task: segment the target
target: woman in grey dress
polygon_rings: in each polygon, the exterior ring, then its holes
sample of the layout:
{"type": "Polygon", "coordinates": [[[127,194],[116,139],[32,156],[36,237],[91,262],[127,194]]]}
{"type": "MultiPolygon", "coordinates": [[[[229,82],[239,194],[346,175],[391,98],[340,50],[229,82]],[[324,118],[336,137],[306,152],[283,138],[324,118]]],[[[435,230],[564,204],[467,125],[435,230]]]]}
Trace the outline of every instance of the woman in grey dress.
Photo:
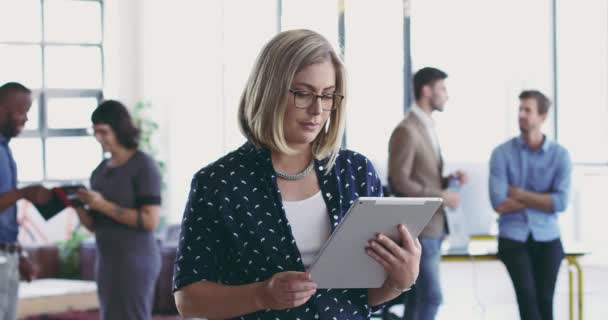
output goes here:
{"type": "Polygon", "coordinates": [[[151,318],[155,285],[160,269],[160,251],[156,242],[153,231],[159,223],[161,183],[160,173],[156,162],[148,155],[137,149],[139,132],[134,126],[127,110],[120,102],[110,100],[102,103],[92,114],[92,119],[95,136],[105,151],[110,153],[111,157],[102,161],[91,175],[91,190],[80,190],[79,197],[86,204],[85,209],[77,210],[81,223],[95,233],[97,249],[96,277],[100,306],[101,320],[146,320],[151,318]]]}

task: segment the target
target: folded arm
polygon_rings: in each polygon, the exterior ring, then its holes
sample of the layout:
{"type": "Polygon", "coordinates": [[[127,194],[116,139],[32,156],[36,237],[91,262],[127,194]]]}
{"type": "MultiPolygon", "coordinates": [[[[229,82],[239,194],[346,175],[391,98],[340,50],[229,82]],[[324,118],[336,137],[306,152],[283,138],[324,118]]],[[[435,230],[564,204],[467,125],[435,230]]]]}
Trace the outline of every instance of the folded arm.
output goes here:
{"type": "Polygon", "coordinates": [[[495,149],[492,154],[490,161],[489,188],[489,192],[490,200],[495,211],[500,214],[512,213],[527,208],[526,204],[520,200],[513,197],[509,194],[510,187],[507,175],[507,168],[505,156],[499,149],[495,149]]]}
{"type": "Polygon", "coordinates": [[[509,197],[518,201],[527,207],[546,212],[551,213],[562,211],[566,209],[568,201],[571,178],[571,163],[567,152],[560,155],[558,166],[549,192],[536,192],[519,188],[509,187],[508,193],[509,197]]]}
{"type": "Polygon", "coordinates": [[[551,193],[542,193],[534,192],[519,188],[509,187],[509,195],[510,199],[514,199],[514,201],[519,203],[526,207],[546,212],[555,212],[554,208],[553,201],[551,193]]]}

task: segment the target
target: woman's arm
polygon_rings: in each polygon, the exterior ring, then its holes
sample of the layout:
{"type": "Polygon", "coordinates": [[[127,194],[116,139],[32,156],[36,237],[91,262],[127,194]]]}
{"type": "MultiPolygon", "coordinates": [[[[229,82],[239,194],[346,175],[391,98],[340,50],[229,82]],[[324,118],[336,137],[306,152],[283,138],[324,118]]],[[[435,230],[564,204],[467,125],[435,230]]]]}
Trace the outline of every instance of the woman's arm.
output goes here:
{"type": "Polygon", "coordinates": [[[231,318],[258,311],[263,309],[264,307],[259,294],[259,283],[236,286],[231,286],[205,281],[196,282],[181,289],[175,293],[175,299],[178,310],[181,316],[186,318],[197,317],[205,317],[209,319],[214,319],[231,318]]]}
{"type": "Polygon", "coordinates": [[[75,209],[81,224],[87,228],[90,232],[94,233],[94,223],[93,219],[86,209],[81,207],[76,207],[75,209]]]}
{"type": "Polygon", "coordinates": [[[97,210],[108,216],[117,222],[147,231],[153,231],[158,225],[160,221],[160,205],[147,205],[141,206],[139,209],[127,208],[122,207],[105,199],[97,210]]]}
{"type": "Polygon", "coordinates": [[[377,306],[383,303],[394,299],[399,296],[403,292],[391,287],[385,282],[382,287],[378,288],[372,288],[368,289],[368,304],[372,307],[377,306]]]}
{"type": "Polygon", "coordinates": [[[270,279],[250,284],[233,286],[220,284],[208,281],[195,282],[180,289],[175,294],[176,305],[182,317],[204,317],[210,319],[216,319],[233,318],[266,309],[274,309],[278,310],[297,307],[305,303],[316,291],[316,285],[312,281],[309,273],[301,272],[282,272],[274,275],[270,279]]]}
{"type": "Polygon", "coordinates": [[[148,231],[152,231],[158,226],[160,219],[160,205],[142,205],[139,209],[127,208],[122,207],[104,198],[99,192],[90,190],[81,190],[79,193],[80,198],[84,203],[88,204],[91,209],[99,212],[109,217],[117,222],[136,228],[142,229],[148,231]]]}
{"type": "MultiPolygon", "coordinates": [[[[309,273],[289,271],[277,273],[262,281],[243,285],[227,285],[216,283],[225,277],[222,267],[226,265],[226,252],[230,250],[231,241],[225,241],[228,233],[225,225],[218,222],[223,220],[213,200],[205,191],[213,190],[214,181],[201,174],[196,174],[192,181],[190,192],[182,221],[180,240],[175,265],[174,284],[176,303],[180,314],[185,317],[191,317],[215,319],[233,318],[265,309],[273,309],[278,310],[296,307],[306,303],[316,291],[316,286],[309,273]],[[203,181],[209,185],[201,185],[203,181]]],[[[262,279],[266,276],[259,275],[262,279]]]]}

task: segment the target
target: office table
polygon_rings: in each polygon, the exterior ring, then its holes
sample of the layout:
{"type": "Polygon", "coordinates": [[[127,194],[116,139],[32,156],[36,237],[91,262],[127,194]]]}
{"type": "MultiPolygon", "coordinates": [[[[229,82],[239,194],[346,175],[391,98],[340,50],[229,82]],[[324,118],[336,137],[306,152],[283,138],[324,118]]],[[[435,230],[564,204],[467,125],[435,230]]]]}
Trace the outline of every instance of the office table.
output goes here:
{"type": "MultiPolygon", "coordinates": [[[[497,240],[492,236],[483,236],[481,237],[473,237],[474,241],[470,241],[468,249],[446,250],[442,253],[442,261],[494,261],[499,260],[497,256],[497,240]]],[[[580,245],[568,245],[564,244],[565,259],[568,263],[569,291],[569,319],[574,320],[574,281],[576,279],[578,290],[578,319],[583,320],[583,271],[577,259],[589,253],[580,245]],[[576,277],[574,274],[576,271],[576,277]]]]}

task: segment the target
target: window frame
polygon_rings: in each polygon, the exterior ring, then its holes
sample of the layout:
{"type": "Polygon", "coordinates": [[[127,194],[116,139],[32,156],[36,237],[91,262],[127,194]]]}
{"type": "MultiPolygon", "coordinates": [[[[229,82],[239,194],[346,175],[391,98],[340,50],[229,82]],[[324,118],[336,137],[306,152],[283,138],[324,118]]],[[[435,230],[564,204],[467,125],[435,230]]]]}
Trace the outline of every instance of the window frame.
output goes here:
{"type": "MultiPolygon", "coordinates": [[[[100,9],[100,39],[99,43],[87,42],[68,42],[46,41],[45,4],[48,0],[40,0],[41,41],[0,41],[0,45],[13,46],[37,46],[41,51],[41,88],[32,88],[32,99],[38,101],[38,120],[37,129],[27,129],[14,139],[25,138],[38,138],[41,140],[42,154],[42,180],[28,181],[19,181],[19,184],[41,183],[46,182],[55,184],[79,182],[86,182],[89,178],[75,179],[48,179],[47,149],[46,144],[49,138],[64,137],[88,137],[92,136],[92,132],[89,127],[65,129],[57,128],[49,128],[48,123],[48,99],[59,98],[95,98],[98,104],[103,98],[103,89],[105,84],[104,23],[104,0],[65,0],[71,2],[94,2],[99,3],[100,9]],[[51,88],[47,87],[46,64],[46,47],[94,47],[100,50],[101,83],[99,88],[91,89],[71,89],[51,88]]],[[[103,152],[100,152],[100,160],[103,159],[103,152]]]]}

